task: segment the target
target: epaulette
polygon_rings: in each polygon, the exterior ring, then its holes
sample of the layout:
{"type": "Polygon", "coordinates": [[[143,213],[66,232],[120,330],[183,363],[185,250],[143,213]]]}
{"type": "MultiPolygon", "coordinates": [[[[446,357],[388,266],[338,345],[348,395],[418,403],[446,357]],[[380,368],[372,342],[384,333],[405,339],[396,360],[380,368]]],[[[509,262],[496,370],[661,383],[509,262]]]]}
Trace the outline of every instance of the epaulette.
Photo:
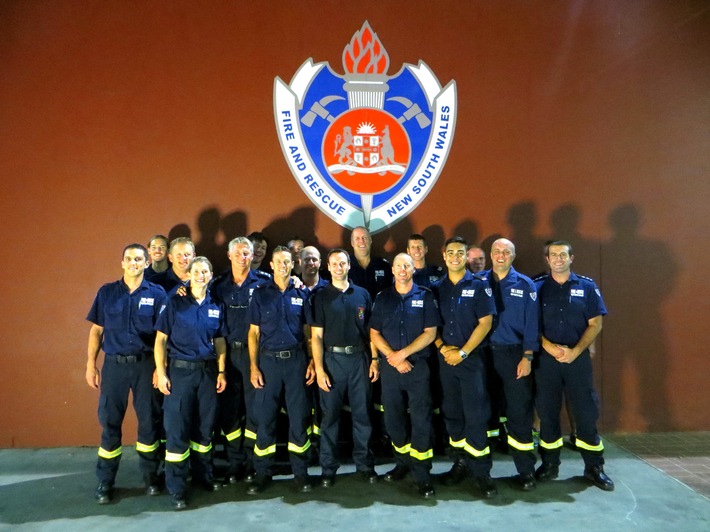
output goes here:
{"type": "Polygon", "coordinates": [[[594,279],[591,278],[583,275],[577,274],[578,277],[584,279],[593,283],[595,282],[594,279]]]}
{"type": "Polygon", "coordinates": [[[534,278],[533,281],[534,282],[542,281],[549,277],[549,274],[543,274],[534,278]]]}
{"type": "Polygon", "coordinates": [[[484,281],[488,280],[487,273],[486,269],[473,274],[474,279],[478,279],[479,280],[484,281]]]}
{"type": "Polygon", "coordinates": [[[264,279],[272,279],[272,275],[270,273],[260,270],[252,270],[255,274],[256,276],[261,278],[264,279]]]}

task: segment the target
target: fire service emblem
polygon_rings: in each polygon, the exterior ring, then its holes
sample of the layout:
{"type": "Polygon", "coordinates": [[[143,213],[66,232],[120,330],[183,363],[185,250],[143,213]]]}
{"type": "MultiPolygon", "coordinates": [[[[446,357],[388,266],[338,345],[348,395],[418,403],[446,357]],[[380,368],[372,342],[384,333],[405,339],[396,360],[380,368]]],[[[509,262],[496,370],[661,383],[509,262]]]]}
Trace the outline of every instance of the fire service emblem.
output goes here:
{"type": "Polygon", "coordinates": [[[300,67],[288,85],[277,77],[274,84],[274,111],[277,130],[284,156],[297,182],[313,203],[338,224],[350,229],[364,224],[374,234],[393,224],[410,213],[430,192],[443,169],[453,141],[456,119],[456,85],[453,79],[444,88],[423,60],[418,65],[404,64],[395,76],[388,75],[390,57],[367,21],[344,49],[342,57],[344,75],[339,75],[325,62],[315,63],[310,58],[300,67]]]}

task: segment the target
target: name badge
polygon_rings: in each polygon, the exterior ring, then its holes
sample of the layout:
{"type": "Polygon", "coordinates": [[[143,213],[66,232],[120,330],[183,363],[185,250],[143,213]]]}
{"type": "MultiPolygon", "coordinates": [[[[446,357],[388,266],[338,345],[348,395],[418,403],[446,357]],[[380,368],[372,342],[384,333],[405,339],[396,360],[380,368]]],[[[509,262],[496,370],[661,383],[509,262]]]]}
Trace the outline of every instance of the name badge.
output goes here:
{"type": "Polygon", "coordinates": [[[510,294],[512,296],[522,298],[524,297],[524,291],[519,289],[511,289],[510,294]]]}
{"type": "Polygon", "coordinates": [[[584,290],[582,289],[572,289],[571,292],[571,297],[584,297],[584,290]]]}
{"type": "Polygon", "coordinates": [[[302,306],[303,304],[303,298],[293,297],[291,299],[291,304],[297,306],[302,306]]]}
{"type": "Polygon", "coordinates": [[[142,297],[140,300],[139,304],[139,308],[140,308],[144,305],[149,306],[153,306],[154,304],[154,298],[142,297]]]}
{"type": "Polygon", "coordinates": [[[470,297],[468,298],[474,297],[475,293],[475,289],[464,289],[463,291],[462,289],[461,297],[470,297]]]}
{"type": "Polygon", "coordinates": [[[412,307],[415,308],[423,308],[423,300],[412,300],[412,307]]]}
{"type": "Polygon", "coordinates": [[[208,317],[211,318],[219,318],[220,316],[220,310],[216,309],[208,309],[208,317]]]}

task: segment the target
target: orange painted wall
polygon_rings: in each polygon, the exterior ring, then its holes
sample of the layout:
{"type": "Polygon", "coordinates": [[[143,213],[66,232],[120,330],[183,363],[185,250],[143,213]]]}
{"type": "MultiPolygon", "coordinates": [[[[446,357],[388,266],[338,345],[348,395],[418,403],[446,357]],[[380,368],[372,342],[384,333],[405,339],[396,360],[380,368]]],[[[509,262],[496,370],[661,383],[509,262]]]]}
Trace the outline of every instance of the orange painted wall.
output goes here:
{"type": "MultiPolygon", "coordinates": [[[[276,75],[287,81],[308,57],[327,62],[340,73],[342,49],[367,18],[387,49],[394,74],[401,64],[425,60],[442,82],[457,81],[459,106],[456,135],[447,165],[434,190],[411,216],[375,239],[384,255],[401,248],[410,231],[426,232],[434,255],[445,237],[457,233],[480,242],[502,233],[517,242],[519,269],[533,273],[540,269],[540,243],[553,235],[571,239],[576,246],[577,270],[598,279],[610,311],[595,360],[605,431],[710,430],[706,342],[710,292],[703,266],[710,262],[708,235],[710,188],[710,1],[583,2],[391,1],[209,2],[106,1],[3,2],[0,8],[0,149],[2,240],[9,251],[2,276],[0,403],[0,447],[94,445],[98,441],[97,394],[83,381],[88,324],[83,320],[100,284],[120,277],[120,251],[125,244],[185,223],[204,250],[222,249],[225,237],[263,228],[277,242],[297,233],[325,247],[340,244],[343,230],[313,207],[288,171],[275,133],[272,93],[276,75]]],[[[134,421],[128,420],[126,442],[134,439],[134,421]]]]}

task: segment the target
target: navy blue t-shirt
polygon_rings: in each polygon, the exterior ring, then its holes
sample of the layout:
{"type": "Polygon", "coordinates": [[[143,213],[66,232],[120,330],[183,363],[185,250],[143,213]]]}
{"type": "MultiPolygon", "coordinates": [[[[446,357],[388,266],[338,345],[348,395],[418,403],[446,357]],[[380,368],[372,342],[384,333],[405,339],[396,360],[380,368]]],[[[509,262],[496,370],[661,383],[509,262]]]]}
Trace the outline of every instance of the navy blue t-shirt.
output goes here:
{"type": "MultiPolygon", "coordinates": [[[[413,284],[412,289],[406,294],[402,295],[397,292],[393,285],[379,293],[375,300],[370,325],[371,329],[378,331],[385,339],[392,349],[399,350],[409,345],[428,328],[440,326],[440,318],[437,303],[432,292],[426,288],[413,284]]],[[[430,351],[428,347],[416,353],[407,358],[411,361],[428,356],[430,351]]]]}
{"type": "MultiPolygon", "coordinates": [[[[448,275],[444,277],[434,285],[433,290],[437,297],[443,323],[441,333],[441,337],[445,344],[461,347],[468,341],[480,319],[486,316],[496,314],[495,302],[492,297],[492,291],[485,282],[475,277],[468,269],[461,280],[455,286],[450,280],[448,275]]],[[[484,339],[479,346],[485,345],[484,339]]]]}
{"type": "Polygon", "coordinates": [[[348,287],[344,292],[330,284],[314,292],[308,301],[309,313],[309,324],[315,326],[323,328],[323,343],[325,347],[334,346],[355,346],[364,349],[369,345],[369,336],[368,325],[372,308],[372,303],[369,293],[364,289],[350,282],[348,287]]]}
{"type": "Polygon", "coordinates": [[[144,279],[139,287],[132,294],[123,279],[103,285],[99,290],[86,319],[103,328],[103,349],[106,355],[136,355],[140,353],[152,353],[155,341],[154,327],[162,310],[166,303],[167,296],[163,288],[144,279]]]}
{"type": "Polygon", "coordinates": [[[260,327],[260,349],[272,351],[278,351],[290,349],[297,345],[302,344],[305,338],[303,328],[306,321],[306,306],[307,294],[305,290],[295,288],[292,280],[283,293],[272,279],[272,281],[258,287],[254,290],[248,312],[249,323],[260,327]]]}
{"type": "Polygon", "coordinates": [[[393,280],[392,266],[387,260],[377,257],[371,257],[370,261],[367,268],[363,269],[356,260],[352,260],[348,278],[355,284],[366,289],[374,300],[378,293],[382,290],[392,286],[393,280]]]}
{"type": "Polygon", "coordinates": [[[482,279],[488,282],[492,290],[496,306],[497,314],[493,319],[493,325],[488,339],[491,344],[498,345],[511,345],[522,344],[523,351],[538,351],[540,346],[539,339],[539,305],[537,301],[537,291],[534,284],[530,278],[518,272],[512,266],[505,278],[499,283],[490,269],[477,274],[482,279]]]}
{"type": "Polygon", "coordinates": [[[234,282],[231,270],[216,279],[210,287],[210,294],[223,305],[226,315],[225,320],[227,333],[226,337],[228,342],[236,341],[246,343],[250,324],[248,318],[248,309],[254,290],[258,287],[271,281],[271,276],[259,270],[250,270],[247,276],[240,286],[234,282]]]}
{"type": "Polygon", "coordinates": [[[588,321],[594,317],[607,315],[607,311],[600,292],[593,280],[571,272],[569,279],[562,286],[549,275],[544,275],[535,279],[541,313],[541,331],[543,336],[553,343],[572,347],[577,344],[588,327],[588,321]]]}
{"type": "Polygon", "coordinates": [[[208,291],[202,303],[198,303],[189,292],[186,296],[175,295],[171,296],[165,309],[160,316],[155,329],[168,335],[167,350],[170,358],[192,361],[208,360],[215,359],[216,355],[213,344],[213,339],[225,336],[224,325],[224,313],[222,305],[212,298],[208,291]]]}

